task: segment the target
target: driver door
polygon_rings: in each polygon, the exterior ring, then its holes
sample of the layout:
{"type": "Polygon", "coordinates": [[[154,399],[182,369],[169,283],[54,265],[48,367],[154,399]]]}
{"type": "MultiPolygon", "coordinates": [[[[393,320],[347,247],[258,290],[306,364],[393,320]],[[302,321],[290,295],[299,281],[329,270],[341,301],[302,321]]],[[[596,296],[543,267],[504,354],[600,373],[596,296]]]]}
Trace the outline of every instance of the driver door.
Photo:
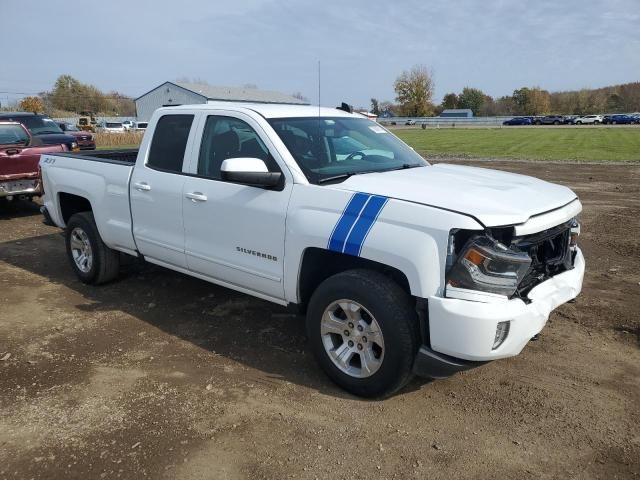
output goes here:
{"type": "Polygon", "coordinates": [[[284,296],[283,280],[285,224],[287,208],[292,189],[292,182],[286,168],[282,168],[276,160],[278,154],[266,135],[260,135],[261,127],[248,116],[235,112],[221,112],[207,116],[200,122],[199,149],[194,148],[190,164],[190,176],[186,177],[183,189],[183,207],[187,266],[191,270],[212,280],[239,290],[248,290],[265,298],[282,300],[284,296]],[[265,162],[270,171],[282,171],[286,177],[281,189],[267,189],[223,181],[219,170],[223,161],[229,158],[259,158],[265,162]]]}

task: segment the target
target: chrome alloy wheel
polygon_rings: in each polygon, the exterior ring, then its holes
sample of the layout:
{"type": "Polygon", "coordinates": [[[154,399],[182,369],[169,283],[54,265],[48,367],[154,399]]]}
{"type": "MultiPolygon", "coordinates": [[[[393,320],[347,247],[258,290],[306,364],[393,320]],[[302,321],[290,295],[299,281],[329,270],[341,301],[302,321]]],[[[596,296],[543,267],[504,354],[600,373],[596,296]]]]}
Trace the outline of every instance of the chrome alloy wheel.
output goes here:
{"type": "Polygon", "coordinates": [[[77,227],[72,230],[70,238],[70,246],[73,259],[78,269],[83,273],[87,273],[91,270],[93,262],[93,255],[90,241],[88,236],[84,230],[78,227],[77,227]]]}
{"type": "Polygon", "coordinates": [[[338,369],[349,376],[357,378],[366,378],[376,373],[382,364],[384,356],[384,341],[382,332],[378,323],[368,310],[354,300],[342,299],[330,304],[324,311],[321,322],[321,337],[326,353],[338,369]]]}

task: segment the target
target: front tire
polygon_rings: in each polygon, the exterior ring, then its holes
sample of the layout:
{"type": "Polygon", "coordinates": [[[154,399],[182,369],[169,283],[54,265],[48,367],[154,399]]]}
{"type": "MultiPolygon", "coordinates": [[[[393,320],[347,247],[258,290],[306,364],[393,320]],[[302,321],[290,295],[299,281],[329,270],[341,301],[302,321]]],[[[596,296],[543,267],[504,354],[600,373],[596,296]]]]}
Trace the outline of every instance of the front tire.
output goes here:
{"type": "Polygon", "coordinates": [[[76,275],[83,283],[96,285],[108,282],[114,279],[118,276],[120,260],[119,253],[107,247],[102,240],[96,226],[92,212],[81,212],[73,215],[67,223],[65,234],[67,256],[76,275]]]}
{"type": "Polygon", "coordinates": [[[378,397],[391,395],[409,382],[412,377],[412,367],[419,345],[420,338],[417,315],[409,295],[392,280],[378,272],[367,270],[349,270],[335,275],[322,282],[312,296],[307,313],[307,333],[311,348],[318,363],[331,380],[349,392],[362,397],[378,397]]]}

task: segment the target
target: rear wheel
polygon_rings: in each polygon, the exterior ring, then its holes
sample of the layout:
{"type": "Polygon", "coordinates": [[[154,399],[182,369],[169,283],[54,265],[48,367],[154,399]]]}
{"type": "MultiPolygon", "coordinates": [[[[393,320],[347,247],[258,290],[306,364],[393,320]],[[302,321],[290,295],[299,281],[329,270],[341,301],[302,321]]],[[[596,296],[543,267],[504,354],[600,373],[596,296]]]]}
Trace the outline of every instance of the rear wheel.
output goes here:
{"type": "Polygon", "coordinates": [[[560,125],[560,122],[556,120],[555,122],[554,120],[554,125],[560,125]]]}
{"type": "Polygon", "coordinates": [[[366,270],[352,270],[335,275],[324,281],[316,290],[311,299],[307,314],[307,332],[311,348],[318,362],[327,375],[338,385],[353,394],[365,397],[387,396],[402,388],[412,377],[412,367],[419,345],[419,332],[417,316],[409,296],[392,280],[378,272],[366,270]]]}
{"type": "Polygon", "coordinates": [[[596,125],[600,123],[600,121],[596,120],[592,123],[594,123],[596,125]]]}
{"type": "Polygon", "coordinates": [[[107,247],[102,240],[97,229],[92,212],[81,212],[73,215],[68,221],[65,234],[67,255],[74,271],[81,281],[88,284],[99,284],[108,282],[116,278],[119,271],[119,253],[107,247]]]}

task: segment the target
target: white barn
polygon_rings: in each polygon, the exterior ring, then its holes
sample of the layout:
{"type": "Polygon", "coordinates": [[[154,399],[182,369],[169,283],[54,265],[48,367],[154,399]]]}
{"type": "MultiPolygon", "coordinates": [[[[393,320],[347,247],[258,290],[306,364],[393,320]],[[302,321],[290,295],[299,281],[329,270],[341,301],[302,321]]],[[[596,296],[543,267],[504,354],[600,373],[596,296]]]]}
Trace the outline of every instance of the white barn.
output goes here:
{"type": "Polygon", "coordinates": [[[181,82],[165,82],[135,99],[138,121],[149,121],[154,111],[158,108],[165,106],[173,106],[191,104],[201,104],[213,101],[226,101],[260,103],[293,104],[308,104],[308,102],[289,95],[278,92],[261,90],[252,88],[215,86],[204,84],[181,82]]]}

